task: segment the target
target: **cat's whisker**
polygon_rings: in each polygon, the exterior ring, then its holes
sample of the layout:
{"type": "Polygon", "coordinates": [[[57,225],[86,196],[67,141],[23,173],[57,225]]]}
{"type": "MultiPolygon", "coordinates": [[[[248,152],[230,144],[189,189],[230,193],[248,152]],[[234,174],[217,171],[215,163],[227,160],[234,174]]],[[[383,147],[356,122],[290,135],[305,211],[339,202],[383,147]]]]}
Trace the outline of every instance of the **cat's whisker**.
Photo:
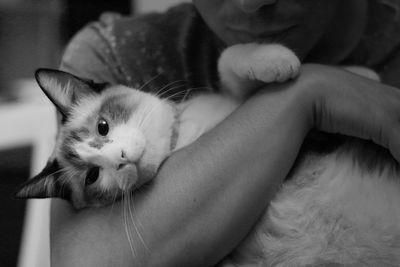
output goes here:
{"type": "MultiPolygon", "coordinates": [[[[133,200],[132,202],[133,214],[137,213],[136,212],[136,210],[133,200]]],[[[143,228],[143,225],[137,217],[137,222],[139,227],[143,228]]]]}
{"type": "Polygon", "coordinates": [[[47,175],[46,178],[46,179],[56,174],[57,174],[61,173],[65,171],[65,168],[62,168],[58,170],[47,175]]]}
{"type": "Polygon", "coordinates": [[[153,94],[155,97],[160,98],[171,89],[168,89],[164,91],[163,90],[176,83],[178,82],[176,81],[172,82],[171,82],[160,88],[155,92],[153,94]]]}
{"type": "Polygon", "coordinates": [[[115,205],[118,194],[118,193],[119,192],[115,191],[113,196],[112,201],[110,212],[110,215],[112,213],[114,206],[115,205]]]}
{"type": "Polygon", "coordinates": [[[68,180],[61,180],[61,187],[60,191],[63,195],[64,193],[64,188],[65,190],[67,183],[68,185],[67,181],[68,180]]]}
{"type": "MultiPolygon", "coordinates": [[[[54,175],[61,173],[62,173],[66,170],[64,168],[60,168],[60,169],[51,173],[46,176],[45,177],[46,181],[45,179],[46,182],[48,178],[54,175]]],[[[62,192],[64,184],[65,184],[65,181],[63,181],[63,184],[61,184],[60,192],[62,192]]],[[[46,184],[43,185],[43,186],[45,190],[47,190],[46,188],[46,184]]],[[[60,182],[60,179],[59,180],[60,182]]]]}
{"type": "Polygon", "coordinates": [[[128,198],[128,204],[127,202],[129,212],[131,219],[131,221],[137,234],[139,238],[146,250],[150,251],[150,249],[148,247],[137,226],[134,218],[134,214],[131,209],[131,204],[134,205],[133,201],[134,199],[130,193],[127,194],[128,198]]]}
{"type": "Polygon", "coordinates": [[[158,74],[157,74],[148,80],[142,85],[137,89],[141,91],[142,91],[144,87],[151,83],[153,81],[161,75],[159,72],[158,74]]]}
{"type": "MultiPolygon", "coordinates": [[[[141,128],[143,124],[143,123],[148,115],[149,114],[146,109],[149,107],[147,105],[144,109],[143,107],[143,111],[144,115],[140,117],[142,118],[141,119],[138,124],[138,128],[141,128]]],[[[155,107],[151,106],[152,109],[155,107]]]]}
{"type": "Polygon", "coordinates": [[[103,187],[100,187],[99,192],[100,190],[100,195],[105,195],[107,193],[107,189],[103,187]]]}
{"type": "Polygon", "coordinates": [[[176,96],[177,95],[181,94],[185,94],[185,95],[189,93],[194,90],[204,89],[201,87],[196,87],[198,88],[193,87],[191,88],[187,88],[189,89],[179,91],[165,98],[165,99],[169,99],[176,96]]]}
{"type": "Polygon", "coordinates": [[[163,92],[161,91],[175,83],[177,83],[179,80],[176,81],[174,81],[167,84],[163,86],[154,93],[153,94],[158,97],[159,97],[160,93],[162,94],[163,92]]]}
{"type": "Polygon", "coordinates": [[[175,86],[171,88],[170,88],[162,93],[162,96],[156,96],[159,97],[161,100],[162,98],[167,99],[171,99],[171,97],[175,96],[177,94],[184,93],[186,90],[179,89],[181,88],[185,86],[186,85],[178,85],[176,86],[175,86]],[[174,94],[166,95],[169,93],[174,90],[178,90],[179,91],[172,93],[174,94]],[[165,97],[163,96],[168,95],[165,97]]]}
{"type": "Polygon", "coordinates": [[[137,257],[136,256],[136,250],[135,250],[129,225],[128,224],[128,219],[126,209],[126,201],[125,192],[123,195],[123,200],[122,198],[123,204],[123,209],[124,225],[127,238],[129,243],[133,258],[137,257]]]}
{"type": "Polygon", "coordinates": [[[192,90],[192,88],[187,89],[189,90],[185,90],[185,93],[181,100],[179,101],[179,105],[180,104],[186,101],[188,97],[192,90]]]}
{"type": "Polygon", "coordinates": [[[181,91],[177,92],[163,99],[169,101],[173,101],[172,99],[175,97],[182,95],[186,95],[188,93],[185,91],[181,91]]]}
{"type": "Polygon", "coordinates": [[[180,87],[185,86],[186,82],[185,80],[178,80],[171,82],[164,86],[159,89],[155,94],[157,97],[161,98],[166,94],[172,90],[176,89],[180,87]],[[185,84],[175,86],[171,88],[168,88],[169,87],[178,83],[183,83],[185,84]],[[167,87],[168,89],[164,91],[162,90],[166,89],[167,87]]]}
{"type": "Polygon", "coordinates": [[[194,87],[183,91],[177,92],[174,94],[164,99],[169,100],[174,97],[180,94],[184,94],[183,100],[182,98],[179,102],[180,103],[185,102],[187,98],[191,93],[192,91],[197,90],[202,90],[213,91],[210,88],[206,87],[194,87]]]}
{"type": "Polygon", "coordinates": [[[196,90],[210,92],[214,92],[214,89],[210,87],[204,86],[200,86],[202,87],[193,87],[189,88],[186,90],[186,94],[182,100],[180,101],[182,102],[186,101],[187,97],[194,91],[196,90]]]}
{"type": "Polygon", "coordinates": [[[149,110],[145,112],[147,112],[147,114],[145,114],[139,124],[139,128],[142,128],[148,118],[150,118],[151,115],[155,109],[155,106],[150,106],[149,110]]]}

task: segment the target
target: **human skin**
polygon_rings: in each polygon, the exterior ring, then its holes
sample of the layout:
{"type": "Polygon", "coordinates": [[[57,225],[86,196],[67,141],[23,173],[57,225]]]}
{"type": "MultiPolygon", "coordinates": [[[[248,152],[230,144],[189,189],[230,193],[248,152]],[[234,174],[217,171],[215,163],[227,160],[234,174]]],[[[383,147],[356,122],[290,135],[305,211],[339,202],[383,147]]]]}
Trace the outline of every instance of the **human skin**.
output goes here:
{"type": "Polygon", "coordinates": [[[309,129],[314,128],[330,132],[336,132],[373,140],[389,148],[393,155],[400,159],[399,117],[400,111],[400,91],[390,86],[379,87],[366,79],[339,69],[318,65],[304,65],[300,76],[296,81],[285,84],[268,86],[247,101],[221,124],[194,143],[172,155],[164,164],[155,180],[155,184],[143,193],[135,196],[135,220],[141,223],[140,232],[148,248],[141,245],[139,236],[134,233],[136,256],[132,257],[123,224],[123,214],[121,202],[111,207],[76,212],[63,202],[53,202],[52,235],[52,263],[57,266],[213,266],[240,242],[272,199],[290,168],[309,129]]]}

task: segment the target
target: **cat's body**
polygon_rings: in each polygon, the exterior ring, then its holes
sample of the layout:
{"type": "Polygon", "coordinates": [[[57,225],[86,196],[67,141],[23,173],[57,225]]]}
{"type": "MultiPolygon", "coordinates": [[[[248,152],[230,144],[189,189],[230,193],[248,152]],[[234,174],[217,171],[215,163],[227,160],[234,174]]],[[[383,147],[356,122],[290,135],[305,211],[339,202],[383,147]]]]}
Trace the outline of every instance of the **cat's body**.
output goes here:
{"type": "MultiPolygon", "coordinates": [[[[45,70],[37,72],[37,79],[42,88],[64,116],[55,151],[44,171],[18,191],[20,197],[62,197],[69,200],[77,208],[109,204],[121,195],[154,178],[160,164],[173,151],[189,144],[217,124],[232,112],[248,94],[262,82],[284,81],[298,75],[299,62],[291,52],[280,46],[257,45],[249,44],[228,49],[221,57],[219,67],[226,95],[210,94],[200,95],[178,104],[123,86],[94,86],[69,74],[45,70]]],[[[237,249],[219,265],[226,266],[400,266],[400,182],[397,164],[384,149],[366,142],[352,140],[331,153],[324,155],[303,150],[288,180],[253,230],[237,249]]]]}
{"type": "Polygon", "coordinates": [[[396,164],[383,149],[364,141],[351,140],[333,152],[325,155],[306,152],[301,155],[290,177],[270,205],[267,211],[258,222],[251,233],[221,266],[368,266],[400,266],[400,186],[399,173],[395,166],[396,164]],[[378,162],[375,157],[382,157],[378,162]]]}

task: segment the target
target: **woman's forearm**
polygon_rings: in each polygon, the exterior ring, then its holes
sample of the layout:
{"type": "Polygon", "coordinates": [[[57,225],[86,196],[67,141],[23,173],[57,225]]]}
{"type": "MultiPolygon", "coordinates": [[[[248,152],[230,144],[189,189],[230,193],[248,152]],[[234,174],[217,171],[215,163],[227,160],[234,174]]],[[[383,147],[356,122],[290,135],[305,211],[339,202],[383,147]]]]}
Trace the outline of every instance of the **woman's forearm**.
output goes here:
{"type": "Polygon", "coordinates": [[[274,86],[262,91],[250,99],[222,123],[191,145],[175,153],[163,165],[154,184],[142,193],[136,194],[133,203],[135,207],[134,218],[141,236],[137,234],[132,223],[128,223],[132,236],[136,255],[133,257],[126,235],[122,203],[117,203],[112,207],[87,210],[77,213],[73,211],[62,211],[57,217],[57,209],[68,209],[59,203],[53,208],[52,225],[52,261],[57,266],[205,266],[211,266],[238,244],[252,226],[278,189],[296,157],[298,151],[309,128],[307,115],[297,98],[301,96],[302,83],[293,83],[289,86],[274,86]],[[65,216],[62,220],[58,220],[58,216],[65,216]],[[143,237],[146,247],[141,241],[143,237]]]}
{"type": "MultiPolygon", "coordinates": [[[[163,260],[169,256],[173,259],[180,257],[180,262],[170,265],[175,266],[206,266],[214,263],[237,245],[258,218],[278,189],[292,164],[307,132],[305,120],[301,111],[295,111],[296,107],[287,104],[295,102],[280,95],[287,93],[278,90],[274,92],[264,91],[251,99],[229,118],[212,131],[201,138],[191,146],[177,153],[162,170],[159,176],[153,193],[166,194],[162,199],[172,199],[171,210],[167,210],[160,206],[160,201],[150,201],[145,204],[154,203],[155,208],[143,209],[149,218],[157,215],[152,212],[159,210],[165,211],[163,224],[150,227],[162,233],[164,225],[169,225],[169,229],[161,240],[166,243],[162,246],[165,250],[163,260]],[[171,250],[168,243],[172,244],[176,249],[171,250]],[[176,224],[178,218],[181,223],[176,224]],[[166,218],[171,221],[166,223],[166,218]]],[[[168,266],[159,261],[159,266],[168,266]]],[[[289,98],[295,95],[287,94],[289,98]]]]}

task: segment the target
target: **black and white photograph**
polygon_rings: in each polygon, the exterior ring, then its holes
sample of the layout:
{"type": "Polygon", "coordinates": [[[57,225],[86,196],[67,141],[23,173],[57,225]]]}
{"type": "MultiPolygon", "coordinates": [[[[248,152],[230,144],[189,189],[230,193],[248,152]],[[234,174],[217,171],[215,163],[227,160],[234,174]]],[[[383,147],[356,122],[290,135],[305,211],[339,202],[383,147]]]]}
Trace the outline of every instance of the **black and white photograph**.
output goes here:
{"type": "Polygon", "coordinates": [[[9,267],[334,267],[400,267],[400,0],[17,0],[0,0],[0,266],[9,267]]]}

